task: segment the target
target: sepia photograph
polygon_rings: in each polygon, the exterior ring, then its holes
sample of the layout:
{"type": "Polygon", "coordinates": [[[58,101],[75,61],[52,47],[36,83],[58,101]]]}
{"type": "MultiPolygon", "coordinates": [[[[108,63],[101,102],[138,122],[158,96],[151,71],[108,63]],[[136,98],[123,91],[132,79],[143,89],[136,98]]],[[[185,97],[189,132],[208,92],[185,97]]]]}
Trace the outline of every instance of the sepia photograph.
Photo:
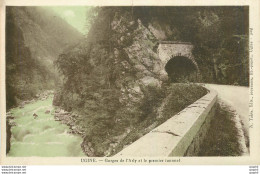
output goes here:
{"type": "Polygon", "coordinates": [[[6,87],[7,127],[6,152],[8,156],[80,156],[97,157],[118,155],[137,156],[167,156],[171,155],[192,156],[236,156],[249,155],[248,113],[249,57],[248,47],[249,15],[248,7],[143,7],[52,7],[6,7],[6,87]]]}
{"type": "Polygon", "coordinates": [[[21,5],[7,5],[5,8],[4,39],[5,47],[4,62],[5,74],[3,84],[5,88],[4,122],[1,134],[3,155],[10,160],[14,157],[46,159],[54,157],[77,157],[79,163],[102,162],[114,163],[127,162],[127,158],[153,158],[156,164],[162,157],[178,164],[183,157],[233,157],[250,158],[252,145],[251,122],[253,118],[250,108],[252,102],[249,96],[252,83],[250,66],[252,62],[250,55],[251,50],[250,41],[250,5],[207,6],[203,5],[178,6],[174,5],[118,5],[114,6],[100,5],[21,5]]]}

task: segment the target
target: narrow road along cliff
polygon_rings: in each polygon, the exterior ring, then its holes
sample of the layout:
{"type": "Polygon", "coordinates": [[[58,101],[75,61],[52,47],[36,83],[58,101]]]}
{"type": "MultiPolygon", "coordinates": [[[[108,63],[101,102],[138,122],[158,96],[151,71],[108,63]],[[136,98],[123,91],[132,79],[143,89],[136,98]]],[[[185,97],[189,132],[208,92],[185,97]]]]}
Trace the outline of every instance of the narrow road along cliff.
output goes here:
{"type": "Polygon", "coordinates": [[[219,99],[225,103],[226,104],[232,107],[239,116],[246,141],[247,146],[249,146],[249,88],[247,87],[236,86],[226,85],[206,84],[205,85],[206,87],[211,88],[217,91],[219,99]]]}

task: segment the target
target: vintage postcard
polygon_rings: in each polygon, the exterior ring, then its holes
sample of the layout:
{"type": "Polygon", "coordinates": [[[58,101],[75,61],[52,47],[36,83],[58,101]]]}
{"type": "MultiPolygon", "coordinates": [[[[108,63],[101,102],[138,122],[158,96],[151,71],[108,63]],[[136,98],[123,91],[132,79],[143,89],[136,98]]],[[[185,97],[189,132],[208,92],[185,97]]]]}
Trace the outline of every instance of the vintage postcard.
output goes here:
{"type": "Polygon", "coordinates": [[[167,0],[162,2],[145,0],[119,1],[59,1],[53,2],[6,0],[1,2],[1,71],[0,75],[1,125],[1,165],[58,165],[94,165],[98,164],[113,165],[134,165],[231,164],[260,164],[260,155],[259,68],[259,4],[258,0],[242,1],[195,1],[191,0],[183,2],[167,0]]]}

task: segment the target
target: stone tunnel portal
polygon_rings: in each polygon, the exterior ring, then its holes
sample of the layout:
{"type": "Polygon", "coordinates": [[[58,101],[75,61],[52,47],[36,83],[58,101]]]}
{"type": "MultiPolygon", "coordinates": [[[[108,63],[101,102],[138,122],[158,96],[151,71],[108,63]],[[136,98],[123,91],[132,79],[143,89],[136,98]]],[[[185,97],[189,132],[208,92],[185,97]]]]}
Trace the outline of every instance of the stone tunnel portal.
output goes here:
{"type": "Polygon", "coordinates": [[[168,80],[171,82],[191,82],[195,80],[197,75],[197,67],[192,60],[187,57],[183,56],[177,56],[173,57],[166,63],[165,68],[166,73],[167,71],[168,76],[168,80]]]}

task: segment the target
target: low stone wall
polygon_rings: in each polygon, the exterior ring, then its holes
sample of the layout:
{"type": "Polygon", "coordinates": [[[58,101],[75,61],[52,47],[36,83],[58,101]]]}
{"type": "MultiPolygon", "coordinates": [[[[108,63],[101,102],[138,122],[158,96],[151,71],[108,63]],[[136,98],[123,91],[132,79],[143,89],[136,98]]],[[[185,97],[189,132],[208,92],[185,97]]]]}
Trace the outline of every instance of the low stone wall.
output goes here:
{"type": "Polygon", "coordinates": [[[136,157],[156,157],[179,156],[196,156],[199,150],[201,142],[203,141],[206,135],[208,129],[210,125],[211,118],[214,116],[216,107],[217,93],[210,89],[209,93],[198,100],[156,128],[127,147],[117,154],[116,153],[115,157],[123,156],[136,157]]]}

